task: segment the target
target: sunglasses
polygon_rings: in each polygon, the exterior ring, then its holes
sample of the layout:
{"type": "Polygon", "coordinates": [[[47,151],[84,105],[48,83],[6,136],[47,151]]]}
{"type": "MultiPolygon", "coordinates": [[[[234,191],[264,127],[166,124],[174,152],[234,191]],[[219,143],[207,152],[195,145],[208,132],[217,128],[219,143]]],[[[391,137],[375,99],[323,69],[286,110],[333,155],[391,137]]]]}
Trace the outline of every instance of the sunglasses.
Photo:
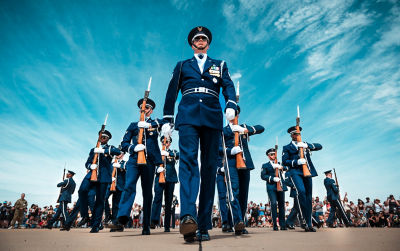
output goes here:
{"type": "Polygon", "coordinates": [[[195,41],[197,42],[201,40],[200,39],[204,41],[207,41],[208,40],[207,37],[203,36],[197,36],[199,37],[195,37],[194,40],[195,41]]]}

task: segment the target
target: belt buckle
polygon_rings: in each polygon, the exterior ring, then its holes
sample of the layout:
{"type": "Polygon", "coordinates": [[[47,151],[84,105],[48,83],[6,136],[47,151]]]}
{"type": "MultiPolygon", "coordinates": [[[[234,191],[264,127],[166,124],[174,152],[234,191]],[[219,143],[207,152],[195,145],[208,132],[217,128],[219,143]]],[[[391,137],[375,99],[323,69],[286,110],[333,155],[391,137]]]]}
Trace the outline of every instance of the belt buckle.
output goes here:
{"type": "Polygon", "coordinates": [[[198,91],[203,93],[207,93],[206,89],[207,90],[205,87],[200,87],[199,86],[198,91]]]}

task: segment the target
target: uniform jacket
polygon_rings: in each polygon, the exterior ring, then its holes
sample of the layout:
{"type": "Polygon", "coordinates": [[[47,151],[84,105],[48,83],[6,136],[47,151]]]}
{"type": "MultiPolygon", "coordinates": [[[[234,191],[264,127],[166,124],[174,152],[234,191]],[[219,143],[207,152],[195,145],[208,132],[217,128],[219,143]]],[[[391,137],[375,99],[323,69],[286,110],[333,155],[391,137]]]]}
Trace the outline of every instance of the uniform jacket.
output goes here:
{"type": "Polygon", "coordinates": [[[330,200],[335,200],[339,199],[339,191],[334,179],[333,179],[326,177],[324,180],[324,184],[327,191],[327,199],[330,200]]]}
{"type": "MultiPolygon", "coordinates": [[[[151,124],[151,128],[148,129],[144,129],[143,143],[146,147],[146,159],[151,160],[154,164],[159,165],[163,163],[161,158],[161,154],[160,149],[158,143],[158,139],[159,131],[165,122],[164,120],[154,119],[148,118],[146,121],[151,124]]],[[[137,140],[140,128],[137,126],[138,122],[133,122],[128,127],[121,143],[122,149],[125,152],[129,153],[130,157],[133,161],[137,161],[137,152],[134,151],[134,149],[137,144],[137,140]]]]}
{"type": "Polygon", "coordinates": [[[70,178],[66,178],[64,181],[57,184],[57,187],[61,187],[61,191],[60,196],[58,200],[59,202],[64,201],[70,203],[71,201],[71,197],[75,190],[76,184],[73,179],[72,177],[70,178]]]}
{"type": "MultiPolygon", "coordinates": [[[[173,72],[167,91],[164,107],[164,118],[173,124],[174,120],[174,111],[175,103],[180,90],[183,94],[189,89],[202,87],[212,90],[219,96],[221,87],[226,103],[226,108],[230,108],[237,109],[235,88],[228,72],[228,68],[226,63],[220,60],[213,59],[207,56],[204,66],[204,70],[202,74],[195,57],[184,61],[178,62],[173,72]]],[[[175,129],[178,130],[180,125],[184,125],[203,126],[213,128],[218,130],[222,130],[223,124],[223,116],[220,103],[219,98],[209,94],[203,93],[194,93],[192,94],[183,95],[178,108],[178,112],[175,123],[175,129]]]]}
{"type": "Polygon", "coordinates": [[[179,159],[179,152],[175,150],[168,149],[169,155],[166,159],[166,181],[169,182],[177,183],[178,181],[177,173],[175,167],[177,159],[178,161],[179,159]]]}
{"type": "MultiPolygon", "coordinates": [[[[299,152],[297,146],[296,147],[292,141],[291,143],[283,147],[282,160],[282,164],[287,167],[288,167],[290,175],[291,174],[296,174],[303,175],[302,167],[297,164],[297,160],[301,157],[299,157],[299,152]]],[[[307,164],[311,173],[312,177],[314,177],[318,175],[314,166],[311,160],[311,157],[310,152],[313,151],[317,151],[322,149],[322,145],[321,145],[317,143],[309,143],[305,142],[308,144],[308,148],[304,150],[304,154],[307,161],[307,164]]]]}
{"type": "MultiPolygon", "coordinates": [[[[273,179],[275,176],[275,170],[271,164],[271,163],[269,160],[268,162],[263,164],[262,166],[261,175],[261,179],[265,180],[266,181],[266,185],[267,191],[277,191],[277,183],[273,181],[273,179]]],[[[283,191],[287,191],[288,190],[286,184],[284,183],[283,174],[281,170],[279,170],[280,174],[283,191]]],[[[285,171],[288,169],[284,167],[283,171],[284,170],[285,171]]]]}
{"type": "Polygon", "coordinates": [[[28,204],[26,200],[24,199],[19,199],[15,202],[14,206],[16,211],[17,210],[23,210],[27,209],[28,204]]]}
{"type": "MultiPolygon", "coordinates": [[[[262,133],[264,131],[264,127],[260,125],[251,126],[244,124],[240,125],[248,129],[248,133],[240,135],[239,146],[241,144],[244,155],[246,166],[246,168],[252,170],[254,169],[254,165],[249,151],[248,142],[248,137],[253,135],[262,133]]],[[[234,146],[234,134],[231,129],[229,125],[228,125],[223,128],[223,130],[226,148],[226,152],[228,159],[230,165],[235,164],[236,164],[236,155],[231,155],[231,150],[234,146]]]]}
{"type": "MultiPolygon", "coordinates": [[[[112,156],[116,155],[120,155],[121,153],[120,149],[117,148],[113,146],[107,144],[101,146],[101,147],[106,150],[104,154],[98,154],[99,158],[97,162],[98,166],[98,181],[101,183],[111,183],[112,171],[113,167],[112,166],[112,156]]],[[[95,148],[92,148],[89,154],[89,156],[86,162],[85,166],[89,171],[85,177],[85,179],[90,179],[92,171],[90,168],[91,163],[92,164],[94,156],[95,156],[94,149],[95,148]]]]}

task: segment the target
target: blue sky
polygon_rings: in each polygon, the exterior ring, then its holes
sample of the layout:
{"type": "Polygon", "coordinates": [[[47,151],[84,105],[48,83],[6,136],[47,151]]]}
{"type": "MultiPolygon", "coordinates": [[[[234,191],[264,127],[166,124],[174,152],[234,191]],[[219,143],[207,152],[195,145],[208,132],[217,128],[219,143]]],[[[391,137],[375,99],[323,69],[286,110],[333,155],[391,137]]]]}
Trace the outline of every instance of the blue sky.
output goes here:
{"type": "MultiPolygon", "coordinates": [[[[154,78],[150,96],[157,104],[153,117],[161,117],[165,94],[173,68],[177,61],[193,56],[185,38],[192,27],[205,25],[213,32],[213,40],[208,55],[213,58],[226,60],[233,80],[241,83],[240,103],[242,110],[240,121],[265,126],[266,132],[251,138],[250,147],[256,167],[251,176],[250,199],[267,202],[265,184],[260,178],[260,166],[266,161],[265,150],[275,144],[275,136],[279,137],[280,149],[291,140],[285,130],[295,124],[296,106],[300,105],[304,141],[321,143],[324,148],[311,156],[320,175],[314,179],[314,195],[324,196],[323,171],[336,167],[342,191],[347,191],[351,200],[368,196],[384,199],[393,192],[398,199],[400,173],[397,163],[400,153],[400,5],[394,1],[269,1],[261,0],[239,1],[1,1],[0,6],[0,121],[1,140],[0,151],[0,199],[15,201],[21,192],[25,192],[29,203],[54,204],[59,190],[55,186],[61,178],[64,163],[78,174],[74,177],[79,185],[86,171],[84,166],[89,150],[96,144],[96,134],[106,114],[110,113],[107,128],[114,134],[110,144],[118,145],[129,123],[139,118],[136,102],[143,94],[150,76],[154,78]]],[[[177,147],[177,134],[175,133],[173,147],[177,147]]],[[[138,202],[142,200],[139,191],[138,202]]]]}

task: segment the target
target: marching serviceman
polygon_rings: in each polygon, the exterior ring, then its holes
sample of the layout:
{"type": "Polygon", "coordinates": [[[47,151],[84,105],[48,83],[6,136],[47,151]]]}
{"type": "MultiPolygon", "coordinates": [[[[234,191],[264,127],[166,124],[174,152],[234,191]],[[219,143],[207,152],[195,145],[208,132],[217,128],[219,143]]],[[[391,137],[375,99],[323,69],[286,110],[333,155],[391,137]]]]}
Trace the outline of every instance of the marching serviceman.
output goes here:
{"type": "Polygon", "coordinates": [[[267,191],[271,204],[271,209],[273,224],[273,230],[278,232],[277,219],[277,205],[279,209],[279,224],[281,230],[287,230],[285,222],[285,193],[287,190],[286,184],[284,182],[283,175],[282,171],[287,171],[287,167],[283,167],[280,163],[275,163],[276,155],[276,150],[273,148],[271,148],[266,151],[266,154],[270,160],[266,163],[262,165],[261,178],[266,181],[267,191]],[[277,186],[279,182],[281,186],[281,191],[278,191],[277,186]],[[276,169],[278,169],[279,174],[276,178],[276,169]]]}
{"type": "Polygon", "coordinates": [[[350,220],[347,217],[343,207],[339,199],[339,190],[337,184],[336,184],[334,179],[332,179],[332,172],[333,171],[329,170],[325,172],[326,177],[324,180],[324,184],[327,191],[327,200],[329,201],[330,205],[330,209],[329,216],[326,222],[327,226],[335,229],[336,225],[334,225],[335,219],[335,213],[342,219],[346,226],[347,227],[351,226],[352,224],[350,220]]]}
{"type": "Polygon", "coordinates": [[[212,227],[211,218],[215,189],[216,167],[218,155],[219,141],[223,125],[223,115],[219,100],[219,94],[221,89],[225,99],[225,112],[228,120],[232,120],[235,116],[236,107],[234,86],[230,78],[226,61],[212,59],[206,55],[213,37],[211,33],[206,27],[200,26],[192,29],[188,36],[188,42],[194,52],[194,57],[177,63],[167,90],[164,108],[164,119],[171,123],[164,125],[163,130],[165,136],[171,133],[171,126],[174,122],[174,109],[179,90],[183,93],[175,123],[175,129],[179,131],[179,144],[180,158],[179,173],[181,204],[181,216],[180,233],[184,235],[185,241],[190,242],[194,241],[196,237],[196,230],[199,230],[199,239],[205,241],[210,239],[208,232],[212,227]],[[201,171],[198,165],[198,154],[199,144],[201,153],[201,171]],[[198,213],[196,207],[196,202],[200,188],[198,213]]]}
{"type": "MultiPolygon", "coordinates": [[[[149,118],[151,115],[156,105],[154,101],[149,98],[147,98],[145,107],[144,108],[145,117],[144,121],[134,122],[129,125],[121,143],[122,149],[125,152],[130,154],[129,160],[126,164],[126,180],[124,189],[120,200],[117,221],[113,222],[109,227],[121,231],[126,223],[128,223],[129,218],[136,195],[136,185],[140,176],[141,181],[143,200],[143,226],[142,235],[150,235],[150,223],[152,196],[152,192],[155,169],[163,163],[158,143],[158,131],[163,124],[163,120],[149,118]],[[145,164],[138,164],[138,154],[144,150],[145,152],[145,164]],[[138,144],[137,140],[141,128],[144,128],[143,137],[143,144],[138,144]]],[[[137,104],[140,110],[143,103],[143,99],[140,99],[137,104]]]]}
{"type": "Polygon", "coordinates": [[[48,221],[46,226],[45,227],[49,229],[52,229],[54,222],[62,215],[64,222],[68,222],[69,215],[67,209],[67,204],[71,202],[71,198],[73,193],[74,193],[76,185],[72,177],[76,174],[72,171],[68,170],[68,172],[64,181],[58,184],[57,183],[57,187],[61,187],[60,195],[58,200],[59,202],[59,207],[54,216],[48,221]]]}
{"type": "MultiPolygon", "coordinates": [[[[164,228],[164,232],[170,232],[171,219],[173,194],[175,185],[178,181],[175,165],[180,156],[178,151],[169,149],[172,142],[172,138],[166,138],[165,150],[161,150],[161,155],[165,157],[165,167],[158,167],[156,171],[157,172],[155,180],[154,189],[154,199],[152,204],[151,221],[151,228],[155,229],[155,225],[159,224],[162,203],[163,193],[164,191],[165,199],[165,205],[164,228]],[[160,183],[159,179],[162,172],[165,174],[165,183],[160,183]]],[[[163,144],[164,140],[164,135],[159,139],[163,144]]],[[[175,224],[175,222],[172,223],[175,224]]]]}
{"type": "Polygon", "coordinates": [[[112,171],[112,156],[121,154],[120,149],[110,145],[108,145],[108,141],[113,137],[110,132],[106,130],[98,132],[101,134],[100,141],[101,144],[100,147],[92,148],[90,152],[87,160],[85,166],[89,171],[82,182],[79,192],[79,196],[81,205],[81,209],[87,209],[88,206],[89,192],[93,187],[96,189],[96,196],[94,208],[94,212],[92,212],[91,233],[95,233],[99,232],[102,218],[104,210],[106,191],[108,186],[112,181],[111,177],[112,171]],[[97,170],[98,175],[96,183],[91,181],[91,176],[94,169],[98,169],[97,170]],[[97,153],[98,159],[97,164],[93,164],[93,159],[97,153]]]}
{"type": "MultiPolygon", "coordinates": [[[[243,233],[248,234],[244,224],[244,218],[246,213],[250,178],[250,171],[254,169],[254,166],[249,149],[248,144],[249,137],[256,134],[261,134],[265,130],[263,126],[259,125],[251,126],[245,124],[239,125],[234,125],[232,118],[227,126],[223,128],[224,139],[228,161],[229,172],[234,200],[230,202],[231,206],[234,224],[235,234],[239,235],[243,233]],[[243,152],[244,154],[244,158],[246,167],[244,168],[238,169],[236,163],[236,155],[243,152]],[[240,132],[239,142],[239,146],[234,146],[235,140],[235,132],[240,132]]],[[[237,117],[240,113],[240,107],[237,105],[237,117]]]]}
{"type": "Polygon", "coordinates": [[[305,220],[307,225],[305,229],[306,232],[316,232],[316,229],[312,227],[312,177],[318,176],[311,159],[310,151],[317,151],[322,149],[322,145],[315,143],[298,142],[297,139],[302,129],[303,128],[299,127],[299,133],[295,126],[288,128],[287,132],[291,135],[292,141],[291,143],[283,147],[282,158],[282,164],[288,168],[288,172],[291,177],[293,182],[296,187],[298,193],[300,206],[305,220]],[[302,164],[306,164],[309,171],[311,175],[307,177],[304,176],[302,168],[302,164]],[[304,158],[300,158],[299,149],[300,148],[304,149],[304,158]]]}
{"type": "MultiPolygon", "coordinates": [[[[107,194],[105,202],[105,213],[106,217],[105,219],[105,223],[108,223],[109,220],[116,221],[121,197],[125,185],[126,169],[126,163],[123,159],[124,153],[123,154],[117,157],[116,158],[116,162],[115,160],[112,167],[116,169],[116,173],[114,178],[113,176],[111,181],[115,183],[115,189],[114,191],[110,191],[111,187],[107,190],[107,194]],[[110,206],[108,200],[108,199],[112,194],[112,212],[110,212],[110,206]]],[[[118,230],[115,229],[110,229],[110,232],[114,232],[118,230]]]]}

